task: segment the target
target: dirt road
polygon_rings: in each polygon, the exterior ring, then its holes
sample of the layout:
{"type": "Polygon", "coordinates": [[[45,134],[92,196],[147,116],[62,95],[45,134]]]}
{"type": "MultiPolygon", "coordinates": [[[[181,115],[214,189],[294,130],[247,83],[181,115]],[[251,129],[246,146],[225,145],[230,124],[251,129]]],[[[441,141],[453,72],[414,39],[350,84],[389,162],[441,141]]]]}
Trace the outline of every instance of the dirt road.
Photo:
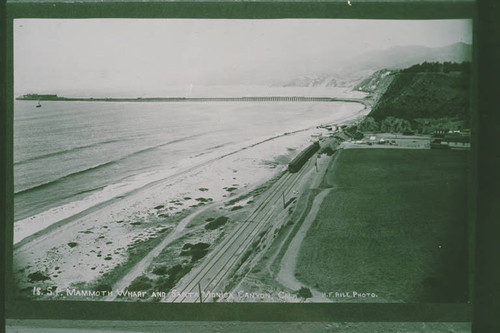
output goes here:
{"type": "MultiPolygon", "coordinates": [[[[304,239],[309,229],[312,225],[319,211],[322,202],[331,190],[332,189],[324,189],[315,197],[310,210],[297,233],[294,237],[289,246],[282,259],[279,273],[276,278],[279,283],[293,290],[298,290],[305,285],[295,278],[295,270],[297,259],[303,239],[304,239]]],[[[327,302],[330,300],[324,297],[323,297],[321,293],[309,286],[308,286],[311,291],[313,296],[310,300],[313,302],[327,302]]]]}

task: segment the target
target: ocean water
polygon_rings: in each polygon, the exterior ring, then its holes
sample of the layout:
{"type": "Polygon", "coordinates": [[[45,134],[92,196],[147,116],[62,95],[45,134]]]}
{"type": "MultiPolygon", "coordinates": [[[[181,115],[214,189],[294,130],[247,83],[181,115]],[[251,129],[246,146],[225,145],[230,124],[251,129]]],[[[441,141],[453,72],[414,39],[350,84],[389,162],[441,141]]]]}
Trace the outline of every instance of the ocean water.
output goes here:
{"type": "Polygon", "coordinates": [[[354,114],[362,108],[361,104],[352,103],[298,102],[294,103],[280,102],[237,102],[183,103],[161,102],[76,102],[44,101],[42,108],[35,108],[36,101],[16,101],[14,112],[14,212],[16,221],[39,214],[52,208],[76,201],[137,178],[137,188],[145,184],[143,175],[160,170],[178,171],[190,164],[185,161],[207,153],[223,154],[238,144],[260,140],[281,134],[336,121],[342,115],[354,114]]]}

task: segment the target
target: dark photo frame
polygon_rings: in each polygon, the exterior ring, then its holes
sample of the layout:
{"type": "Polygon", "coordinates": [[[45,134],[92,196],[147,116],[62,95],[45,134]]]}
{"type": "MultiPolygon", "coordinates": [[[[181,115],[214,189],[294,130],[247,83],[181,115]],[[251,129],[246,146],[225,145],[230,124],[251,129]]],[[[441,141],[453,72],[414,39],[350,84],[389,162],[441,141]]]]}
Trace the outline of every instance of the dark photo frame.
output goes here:
{"type": "Polygon", "coordinates": [[[1,121],[3,127],[2,162],[2,219],[4,223],[5,265],[5,317],[11,319],[111,320],[192,321],[302,322],[448,322],[467,323],[473,321],[473,312],[483,299],[484,284],[479,287],[474,285],[478,278],[476,274],[484,274],[483,266],[488,260],[481,256],[486,250],[478,243],[478,239],[484,240],[484,225],[478,217],[487,201],[481,202],[484,185],[484,174],[478,175],[485,162],[484,157],[492,148],[486,144],[479,149],[479,143],[488,140],[493,122],[487,125],[483,121],[483,105],[487,99],[478,99],[483,94],[478,77],[484,74],[478,66],[485,57],[479,50],[484,29],[478,17],[477,10],[484,8],[472,1],[360,1],[349,7],[344,1],[292,2],[142,2],[67,3],[63,2],[26,2],[11,1],[6,4],[6,57],[2,58],[5,70],[3,102],[5,107],[1,121]],[[468,236],[468,268],[469,302],[445,303],[303,303],[296,304],[278,303],[262,303],[178,304],[126,302],[62,301],[43,301],[19,300],[14,295],[12,286],[14,285],[12,268],[14,207],[13,202],[13,126],[14,110],[13,29],[14,20],[23,18],[196,18],[223,19],[268,19],[291,18],[424,20],[451,19],[473,19],[473,48],[471,86],[471,123],[472,133],[470,198],[468,236]]]}

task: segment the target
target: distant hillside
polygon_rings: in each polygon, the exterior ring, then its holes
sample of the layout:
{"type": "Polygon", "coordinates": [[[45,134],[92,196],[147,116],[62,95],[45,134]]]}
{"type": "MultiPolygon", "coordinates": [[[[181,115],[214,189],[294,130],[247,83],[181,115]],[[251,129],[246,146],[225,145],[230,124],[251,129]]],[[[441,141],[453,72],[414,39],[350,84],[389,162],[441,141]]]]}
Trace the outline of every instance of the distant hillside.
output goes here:
{"type": "Polygon", "coordinates": [[[345,70],[344,66],[335,72],[321,75],[312,75],[297,77],[293,79],[275,83],[276,86],[293,87],[342,87],[351,88],[365,78],[373,73],[373,70],[357,70],[351,71],[351,69],[345,70]]]}
{"type": "Polygon", "coordinates": [[[398,72],[396,71],[386,69],[382,69],[374,73],[362,81],[353,88],[353,90],[361,91],[369,93],[373,93],[380,90],[382,84],[387,85],[391,83],[394,76],[394,74],[398,72]]]}
{"type": "Polygon", "coordinates": [[[420,118],[429,118],[436,119],[446,117],[450,117],[462,120],[468,120],[470,85],[470,63],[465,63],[461,65],[449,63],[442,64],[436,63],[423,63],[395,73],[391,82],[372,110],[369,116],[373,117],[376,122],[389,117],[394,117],[411,121],[420,118]]]}
{"type": "Polygon", "coordinates": [[[443,47],[432,48],[421,46],[399,46],[384,50],[370,52],[358,57],[353,58],[346,66],[361,70],[372,69],[370,70],[389,69],[402,69],[425,62],[446,62],[459,63],[472,61],[472,46],[464,43],[457,43],[443,47]]]}
{"type": "Polygon", "coordinates": [[[374,105],[378,101],[392,83],[398,71],[383,69],[374,73],[368,77],[363,80],[352,89],[354,90],[369,93],[371,97],[374,105]]]}
{"type": "Polygon", "coordinates": [[[284,82],[280,82],[279,85],[288,86],[322,86],[353,87],[360,84],[366,77],[382,69],[397,70],[407,68],[413,65],[425,62],[453,62],[458,63],[471,61],[472,55],[472,46],[464,43],[457,43],[443,47],[432,48],[421,46],[398,46],[383,50],[369,52],[353,58],[339,65],[333,66],[335,69],[327,73],[300,77],[284,82]]]}

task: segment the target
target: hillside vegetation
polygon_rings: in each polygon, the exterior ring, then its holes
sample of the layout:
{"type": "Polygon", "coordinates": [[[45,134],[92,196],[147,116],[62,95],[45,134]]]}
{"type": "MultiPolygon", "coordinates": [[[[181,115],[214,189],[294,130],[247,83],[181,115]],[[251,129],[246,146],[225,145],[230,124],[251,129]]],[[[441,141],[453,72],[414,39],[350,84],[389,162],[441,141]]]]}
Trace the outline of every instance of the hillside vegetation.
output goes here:
{"type": "Polygon", "coordinates": [[[380,130],[380,124],[397,122],[399,127],[403,124],[421,133],[424,127],[433,124],[441,126],[448,126],[469,127],[470,67],[470,63],[466,62],[459,64],[446,62],[448,63],[425,63],[418,65],[383,76],[375,72],[376,77],[365,80],[369,84],[360,86],[358,90],[374,93],[378,91],[382,93],[369,115],[361,127],[365,130],[380,130]]]}

